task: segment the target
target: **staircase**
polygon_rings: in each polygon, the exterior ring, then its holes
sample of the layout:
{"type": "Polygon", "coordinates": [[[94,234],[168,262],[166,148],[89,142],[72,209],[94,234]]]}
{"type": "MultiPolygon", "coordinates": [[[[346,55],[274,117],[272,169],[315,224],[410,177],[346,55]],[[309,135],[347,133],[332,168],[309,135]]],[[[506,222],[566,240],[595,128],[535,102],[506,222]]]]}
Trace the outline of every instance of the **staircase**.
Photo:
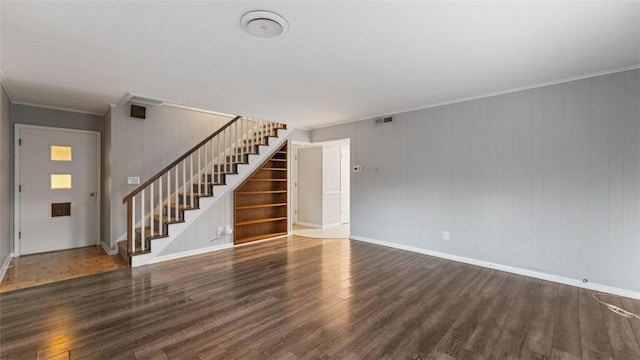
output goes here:
{"type": "MultiPolygon", "coordinates": [[[[216,188],[228,189],[229,176],[241,174],[241,169],[248,170],[251,166],[252,155],[260,155],[261,147],[270,146],[269,142],[271,138],[278,138],[279,131],[288,132],[285,124],[247,118],[238,116],[226,124],[130,193],[122,200],[127,207],[127,231],[126,240],[118,242],[119,254],[132,266],[145,264],[156,254],[163,248],[185,228],[184,224],[194,220],[187,214],[201,209],[204,199],[212,198],[218,193],[216,188]]],[[[236,175],[234,182],[240,181],[236,175]]],[[[213,205],[211,200],[207,206],[213,205]]]]}

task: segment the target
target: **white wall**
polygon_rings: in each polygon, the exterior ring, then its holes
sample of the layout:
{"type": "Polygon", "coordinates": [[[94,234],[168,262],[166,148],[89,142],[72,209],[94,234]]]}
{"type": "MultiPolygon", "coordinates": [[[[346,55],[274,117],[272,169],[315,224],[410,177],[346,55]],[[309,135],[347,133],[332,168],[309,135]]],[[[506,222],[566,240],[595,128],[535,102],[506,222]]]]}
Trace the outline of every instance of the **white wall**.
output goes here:
{"type": "Polygon", "coordinates": [[[127,176],[139,176],[142,184],[216,130],[232,119],[230,118],[199,112],[163,106],[159,107],[148,106],[146,112],[146,120],[129,117],[130,103],[124,106],[112,108],[110,114],[110,127],[111,146],[109,155],[111,164],[111,176],[109,185],[111,194],[110,224],[111,232],[111,248],[115,248],[116,241],[126,233],[126,207],[121,200],[138,185],[127,185],[127,176]]]}
{"type": "Polygon", "coordinates": [[[640,290],[640,116],[639,69],[396,115],[394,125],[373,127],[370,120],[313,130],[312,142],[351,137],[351,165],[362,165],[362,173],[352,173],[351,231],[353,235],[576,279],[586,278],[591,282],[633,291],[640,290]],[[450,230],[450,241],[442,239],[442,230],[450,230]]]}
{"type": "Polygon", "coordinates": [[[318,147],[298,148],[298,222],[320,226],[322,225],[322,206],[323,188],[322,184],[323,174],[323,161],[322,146],[316,146],[318,147]]]}
{"type": "MultiPolygon", "coordinates": [[[[12,126],[10,116],[10,111],[11,103],[2,85],[0,85],[0,175],[0,214],[0,267],[3,266],[13,251],[13,199],[12,176],[13,172],[12,165],[12,126]]],[[[5,273],[0,268],[0,274],[5,273]]]]}
{"type": "Polygon", "coordinates": [[[224,227],[227,225],[233,226],[233,191],[229,191],[220,198],[205,212],[165,248],[162,251],[159,255],[161,256],[181,253],[187,251],[195,250],[223,244],[229,244],[233,243],[232,236],[223,234],[217,237],[216,232],[218,226],[224,227]]]}

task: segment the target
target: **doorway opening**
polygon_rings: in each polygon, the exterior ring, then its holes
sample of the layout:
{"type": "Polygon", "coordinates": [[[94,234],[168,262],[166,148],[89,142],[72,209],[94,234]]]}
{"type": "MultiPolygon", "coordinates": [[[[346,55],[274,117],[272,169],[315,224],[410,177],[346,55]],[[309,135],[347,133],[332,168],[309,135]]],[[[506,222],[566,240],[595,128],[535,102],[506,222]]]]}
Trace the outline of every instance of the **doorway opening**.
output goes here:
{"type": "Polygon", "coordinates": [[[350,138],[320,143],[312,143],[292,142],[292,225],[292,234],[301,236],[321,238],[349,238],[350,231],[350,138]]]}

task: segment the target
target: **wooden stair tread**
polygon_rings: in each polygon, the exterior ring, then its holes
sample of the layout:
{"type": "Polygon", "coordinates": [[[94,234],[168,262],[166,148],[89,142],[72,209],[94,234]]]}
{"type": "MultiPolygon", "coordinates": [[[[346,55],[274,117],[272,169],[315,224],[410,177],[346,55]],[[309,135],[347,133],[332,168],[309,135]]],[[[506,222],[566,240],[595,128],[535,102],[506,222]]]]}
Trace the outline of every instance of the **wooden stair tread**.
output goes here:
{"type": "Polygon", "coordinates": [[[175,217],[170,217],[166,215],[154,215],[154,219],[157,221],[161,221],[164,223],[168,224],[183,223],[184,221],[185,220],[177,219],[173,218],[175,217]]]}
{"type": "Polygon", "coordinates": [[[264,178],[266,179],[261,178],[257,178],[257,179],[252,178],[248,180],[251,181],[258,181],[275,182],[285,182],[288,180],[286,179],[272,179],[264,178]]]}
{"type": "Polygon", "coordinates": [[[198,207],[194,207],[190,205],[180,204],[171,203],[169,206],[169,208],[171,208],[181,210],[196,210],[200,208],[198,207]]]}
{"type": "Polygon", "coordinates": [[[128,254],[129,256],[134,255],[139,255],[151,253],[151,250],[149,249],[143,251],[142,249],[136,249],[136,252],[132,254],[131,253],[127,247],[127,240],[118,242],[118,247],[128,254]]]}
{"type": "MultiPolygon", "coordinates": [[[[164,234],[158,230],[161,230],[159,229],[154,228],[154,233],[155,234],[151,235],[151,227],[149,226],[145,226],[145,236],[152,238],[168,237],[168,235],[164,234]]],[[[135,232],[139,234],[142,234],[142,228],[140,227],[135,227],[135,232]]]]}

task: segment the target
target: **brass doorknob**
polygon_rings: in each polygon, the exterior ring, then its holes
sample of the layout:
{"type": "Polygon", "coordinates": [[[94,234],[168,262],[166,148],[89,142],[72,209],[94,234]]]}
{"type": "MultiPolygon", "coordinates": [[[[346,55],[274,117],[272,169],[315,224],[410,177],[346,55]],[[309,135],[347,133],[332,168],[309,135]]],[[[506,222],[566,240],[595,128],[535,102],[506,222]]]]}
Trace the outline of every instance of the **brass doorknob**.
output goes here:
{"type": "Polygon", "coordinates": [[[91,198],[92,197],[96,195],[93,191],[92,193],[90,193],[91,198]]]}

